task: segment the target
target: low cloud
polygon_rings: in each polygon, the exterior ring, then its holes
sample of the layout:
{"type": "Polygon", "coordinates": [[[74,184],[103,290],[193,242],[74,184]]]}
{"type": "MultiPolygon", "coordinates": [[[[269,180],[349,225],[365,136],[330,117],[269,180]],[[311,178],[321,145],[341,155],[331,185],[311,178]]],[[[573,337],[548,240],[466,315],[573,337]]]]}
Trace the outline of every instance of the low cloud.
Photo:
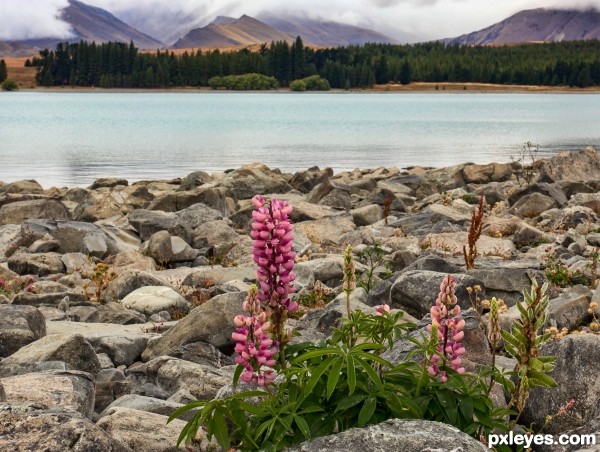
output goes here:
{"type": "Polygon", "coordinates": [[[60,10],[68,5],[68,0],[22,0],[20,1],[3,1],[0,7],[0,40],[16,40],[42,38],[48,37],[67,38],[73,35],[68,24],[59,19],[60,10]]]}

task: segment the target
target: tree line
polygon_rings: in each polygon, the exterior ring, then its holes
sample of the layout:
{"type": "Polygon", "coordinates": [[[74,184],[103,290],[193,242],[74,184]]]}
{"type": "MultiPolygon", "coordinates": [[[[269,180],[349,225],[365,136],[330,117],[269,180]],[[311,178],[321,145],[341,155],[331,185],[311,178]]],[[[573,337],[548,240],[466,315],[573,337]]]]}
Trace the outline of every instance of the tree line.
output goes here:
{"type": "Polygon", "coordinates": [[[414,81],[433,82],[464,82],[585,87],[600,85],[600,40],[508,46],[479,46],[447,45],[440,42],[401,45],[375,44],[355,45],[335,48],[315,49],[305,46],[299,36],[292,44],[283,41],[262,44],[256,52],[245,49],[233,52],[207,51],[187,51],[177,55],[173,51],[141,52],[131,43],[110,42],[99,44],[82,41],[78,43],[59,43],[55,50],[45,50],[25,64],[37,67],[37,83],[46,86],[58,86],[62,85],[137,88],[199,87],[208,85],[211,78],[253,73],[275,78],[281,86],[289,86],[292,81],[316,75],[326,79],[332,88],[362,88],[392,82],[406,84],[414,81]]]}

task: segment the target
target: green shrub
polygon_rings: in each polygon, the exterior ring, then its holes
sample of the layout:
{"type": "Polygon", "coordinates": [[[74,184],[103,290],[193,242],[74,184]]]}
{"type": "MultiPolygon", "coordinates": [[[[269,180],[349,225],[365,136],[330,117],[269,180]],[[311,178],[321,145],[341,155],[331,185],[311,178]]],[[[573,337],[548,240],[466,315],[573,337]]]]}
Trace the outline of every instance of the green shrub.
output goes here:
{"type": "Polygon", "coordinates": [[[330,91],[330,86],[328,80],[317,75],[313,75],[302,79],[294,80],[290,85],[290,89],[293,91],[330,91]]]}
{"type": "Polygon", "coordinates": [[[263,90],[276,89],[280,86],[274,77],[269,77],[262,74],[254,73],[247,73],[249,74],[236,75],[232,75],[221,77],[213,77],[208,80],[208,84],[211,88],[216,89],[241,90],[263,90]]]}
{"type": "Polygon", "coordinates": [[[306,91],[306,85],[303,80],[295,80],[291,82],[290,86],[290,90],[299,92],[306,91]]]}
{"type": "Polygon", "coordinates": [[[13,91],[18,90],[18,86],[16,82],[12,80],[7,80],[2,83],[2,89],[5,91],[13,91]]]}

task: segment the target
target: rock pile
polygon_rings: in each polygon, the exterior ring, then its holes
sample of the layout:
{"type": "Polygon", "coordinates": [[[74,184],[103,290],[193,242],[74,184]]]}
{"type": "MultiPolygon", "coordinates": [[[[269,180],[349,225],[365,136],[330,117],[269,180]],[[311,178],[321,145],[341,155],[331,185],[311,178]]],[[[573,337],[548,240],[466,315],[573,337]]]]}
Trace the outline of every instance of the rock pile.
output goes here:
{"type": "MultiPolygon", "coordinates": [[[[317,286],[339,294],[342,277],[342,251],[349,243],[358,255],[371,252],[376,243],[388,265],[370,268],[367,260],[356,265],[369,289],[353,293],[353,307],[368,310],[382,302],[403,310],[417,322],[427,314],[446,273],[455,274],[460,307],[470,308],[468,288],[480,286],[480,298],[501,297],[510,309],[501,317],[503,328],[509,328],[517,317],[522,288],[551,277],[553,283],[547,327],[585,330],[592,320],[589,310],[591,298],[600,299],[600,292],[590,289],[599,279],[597,248],[600,244],[600,156],[592,149],[536,162],[536,180],[520,186],[511,164],[465,164],[439,169],[426,168],[358,170],[337,174],[316,167],[290,175],[257,163],[219,174],[195,172],[180,180],[129,182],[117,179],[100,179],[88,188],[44,188],[32,180],[0,184],[0,450],[173,451],[184,420],[166,424],[168,414],[189,401],[212,398],[232,380],[233,320],[255,275],[250,237],[251,197],[258,193],[289,200],[294,207],[296,265],[298,297],[307,301],[317,286]],[[487,209],[475,269],[466,271],[462,257],[472,213],[481,196],[485,196],[487,209]]],[[[544,353],[558,356],[553,376],[559,383],[558,391],[534,390],[522,421],[539,423],[570,400],[577,400],[570,414],[551,425],[550,433],[599,433],[600,415],[598,386],[600,335],[568,335],[548,345],[544,353]]],[[[455,450],[461,443],[466,451],[486,448],[452,428],[424,421],[393,420],[306,443],[293,450],[351,450],[377,436],[381,450],[455,450]],[[393,448],[401,439],[407,446],[393,448]]],[[[312,310],[289,325],[310,341],[326,337],[341,315],[338,298],[324,308],[312,310]]],[[[475,325],[470,341],[475,365],[490,359],[475,325]]],[[[216,447],[205,440],[198,448],[216,447]]]]}

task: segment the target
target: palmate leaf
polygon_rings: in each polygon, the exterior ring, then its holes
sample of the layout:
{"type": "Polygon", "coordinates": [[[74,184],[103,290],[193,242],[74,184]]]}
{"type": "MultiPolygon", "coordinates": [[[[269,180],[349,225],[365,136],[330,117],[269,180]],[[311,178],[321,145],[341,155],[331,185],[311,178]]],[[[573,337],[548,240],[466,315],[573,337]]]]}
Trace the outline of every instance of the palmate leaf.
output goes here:
{"type": "Polygon", "coordinates": [[[323,374],[331,365],[334,360],[334,357],[330,357],[321,363],[312,373],[303,392],[303,399],[309,396],[311,392],[314,388],[320,379],[323,374]]]}
{"type": "Polygon", "coordinates": [[[349,390],[349,394],[353,394],[355,390],[356,386],[356,371],[354,362],[354,358],[349,354],[347,357],[347,378],[349,390]]]}
{"type": "Polygon", "coordinates": [[[197,402],[192,402],[181,407],[175,410],[169,417],[167,421],[167,424],[177,418],[184,413],[193,409],[202,407],[208,403],[205,401],[195,401],[197,402]]]}
{"type": "Polygon", "coordinates": [[[217,409],[213,416],[213,417],[209,424],[210,428],[209,429],[209,434],[212,433],[215,437],[219,445],[225,450],[229,450],[230,444],[230,440],[228,431],[223,412],[219,409],[217,409]]]}
{"type": "Polygon", "coordinates": [[[292,364],[296,364],[313,358],[331,354],[338,355],[342,353],[339,348],[335,347],[328,347],[326,348],[322,348],[310,351],[311,352],[304,353],[295,358],[292,362],[292,364]]]}
{"type": "Polygon", "coordinates": [[[444,410],[446,416],[450,424],[455,425],[457,420],[458,410],[455,397],[452,392],[440,389],[436,393],[437,398],[444,410]]]}
{"type": "Polygon", "coordinates": [[[335,411],[343,411],[348,409],[360,403],[367,398],[367,394],[355,394],[344,398],[338,402],[337,406],[335,411]]]}
{"type": "Polygon", "coordinates": [[[374,370],[369,363],[366,362],[362,359],[358,357],[354,357],[355,361],[362,367],[369,376],[371,380],[377,387],[381,391],[383,391],[383,385],[380,378],[374,370]]]}

